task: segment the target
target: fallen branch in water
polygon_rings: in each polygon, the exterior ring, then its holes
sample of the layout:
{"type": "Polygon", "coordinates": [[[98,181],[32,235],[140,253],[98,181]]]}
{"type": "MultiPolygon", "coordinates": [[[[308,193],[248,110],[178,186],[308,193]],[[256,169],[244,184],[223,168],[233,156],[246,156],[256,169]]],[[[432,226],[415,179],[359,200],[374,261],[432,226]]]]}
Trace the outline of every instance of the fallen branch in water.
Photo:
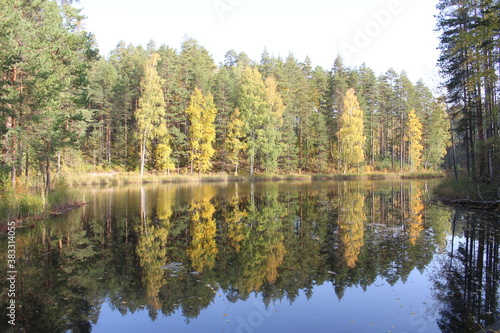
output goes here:
{"type": "Polygon", "coordinates": [[[446,199],[442,199],[443,201],[454,205],[458,205],[466,207],[472,209],[476,209],[494,211],[500,211],[500,200],[492,201],[482,201],[466,199],[452,199],[454,200],[446,199]]]}
{"type": "Polygon", "coordinates": [[[78,204],[73,204],[64,206],[58,209],[51,212],[50,213],[49,215],[53,217],[56,216],[63,214],[69,211],[74,209],[79,208],[87,204],[88,203],[76,203],[78,204]]]}

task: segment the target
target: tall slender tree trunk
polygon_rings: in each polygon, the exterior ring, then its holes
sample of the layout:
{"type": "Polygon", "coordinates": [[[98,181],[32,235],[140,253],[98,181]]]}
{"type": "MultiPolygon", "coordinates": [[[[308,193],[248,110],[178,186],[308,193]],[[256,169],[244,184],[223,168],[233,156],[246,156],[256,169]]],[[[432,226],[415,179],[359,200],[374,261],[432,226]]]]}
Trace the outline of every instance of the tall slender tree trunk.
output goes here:
{"type": "Polygon", "coordinates": [[[125,161],[124,165],[127,165],[128,159],[128,150],[127,133],[128,129],[127,128],[127,122],[126,115],[124,115],[124,139],[125,161]]]}
{"type": "Polygon", "coordinates": [[[140,155],[141,153],[140,175],[142,179],[144,172],[145,159],[146,147],[146,136],[147,135],[143,134],[143,138],[141,138],[141,150],[140,155]]]}
{"type": "Polygon", "coordinates": [[[254,155],[252,154],[250,158],[250,175],[253,175],[254,167],[254,155]]]}
{"type": "Polygon", "coordinates": [[[486,145],[484,133],[483,111],[482,100],[481,86],[478,82],[477,89],[477,104],[476,109],[477,115],[476,115],[478,131],[478,160],[479,158],[478,165],[479,177],[482,181],[486,175],[485,171],[486,159],[485,145],[486,145]]]}
{"type": "Polygon", "coordinates": [[[112,161],[111,154],[112,151],[111,146],[111,125],[111,121],[108,117],[106,127],[106,159],[109,167],[111,167],[111,159],[112,161]]]}
{"type": "Polygon", "coordinates": [[[50,159],[48,156],[46,159],[46,185],[45,183],[46,188],[46,192],[49,193],[51,190],[51,164],[50,159]]]}
{"type": "Polygon", "coordinates": [[[452,123],[452,119],[450,119],[450,132],[452,148],[452,157],[453,165],[455,180],[458,181],[457,167],[456,162],[456,151],[454,139],[453,127],[452,123]]]}
{"type": "MultiPolygon", "coordinates": [[[[16,133],[12,132],[10,141],[8,149],[10,154],[9,159],[10,164],[11,162],[10,178],[11,176],[11,184],[12,188],[15,188],[16,186],[17,171],[16,166],[16,158],[17,150],[16,148],[17,142],[16,133]]],[[[17,126],[16,121],[16,119],[12,117],[8,117],[7,120],[6,127],[9,128],[14,128],[17,126]]]]}
{"type": "Polygon", "coordinates": [[[11,170],[11,184],[12,188],[15,188],[16,186],[16,180],[17,176],[16,171],[17,171],[15,165],[12,165],[11,170]]]}
{"type": "Polygon", "coordinates": [[[465,131],[465,136],[464,141],[465,139],[466,157],[466,162],[467,174],[468,178],[471,178],[471,161],[470,156],[469,133],[468,128],[466,128],[465,131]]]}
{"type": "Polygon", "coordinates": [[[25,181],[28,182],[29,178],[29,156],[28,152],[26,152],[25,161],[25,181]]]}
{"type": "Polygon", "coordinates": [[[474,127],[473,122],[471,118],[469,118],[469,139],[470,149],[471,171],[472,177],[475,179],[477,177],[476,170],[476,153],[475,148],[474,131],[474,127]]]}

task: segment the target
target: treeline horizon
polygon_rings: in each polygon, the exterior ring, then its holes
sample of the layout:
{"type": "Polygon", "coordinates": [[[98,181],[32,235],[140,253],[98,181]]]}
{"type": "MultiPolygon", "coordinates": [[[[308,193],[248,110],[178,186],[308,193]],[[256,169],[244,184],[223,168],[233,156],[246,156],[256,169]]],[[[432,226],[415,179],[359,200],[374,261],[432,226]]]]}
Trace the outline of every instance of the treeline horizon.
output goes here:
{"type": "MultiPolygon", "coordinates": [[[[243,52],[228,51],[223,62],[217,66],[207,50],[194,39],[186,37],[179,50],[165,45],[158,47],[151,41],[146,48],[122,42],[106,57],[96,62],[91,71],[88,109],[95,111],[88,135],[87,156],[95,157],[93,164],[102,166],[118,164],[132,170],[138,170],[140,159],[135,153],[138,145],[133,143],[134,125],[142,97],[145,66],[152,54],[158,55],[155,70],[162,82],[161,87],[165,103],[162,117],[167,126],[171,156],[170,168],[179,172],[236,171],[240,162],[249,173],[258,172],[345,172],[339,137],[340,123],[347,91],[352,87],[362,113],[361,135],[365,138],[361,148],[364,158],[348,166],[368,170],[395,171],[410,170],[410,151],[408,115],[414,109],[421,126],[421,168],[437,170],[441,167],[448,143],[447,134],[448,125],[444,108],[421,80],[413,85],[404,71],[399,74],[391,69],[378,76],[364,64],[355,69],[344,66],[340,56],[335,59],[332,70],[326,70],[319,66],[314,67],[308,57],[302,63],[291,54],[286,59],[272,57],[265,49],[259,62],[252,60],[243,52]],[[202,123],[205,128],[213,126],[212,137],[198,133],[198,140],[206,139],[214,149],[213,153],[193,152],[193,130],[195,120],[186,112],[192,104],[192,97],[197,93],[210,100],[215,111],[215,119],[202,123]],[[205,168],[197,169],[195,155],[208,154],[205,168]],[[235,145],[240,145],[239,152],[235,152],[235,145]]],[[[155,153],[160,139],[155,135],[148,150],[149,170],[161,170],[155,153]]],[[[201,104],[202,114],[210,108],[201,104]]]]}
{"type": "Polygon", "coordinates": [[[194,39],[187,36],[178,50],[165,45],[158,47],[151,41],[146,48],[122,42],[106,57],[99,56],[92,34],[82,29],[83,17],[70,3],[44,0],[35,4],[14,0],[2,8],[1,15],[7,19],[2,24],[0,60],[2,75],[0,98],[2,127],[1,138],[3,175],[9,174],[13,185],[18,178],[28,179],[34,174],[43,174],[46,184],[50,186],[51,171],[152,170],[185,173],[194,172],[261,173],[323,173],[355,171],[409,171],[441,169],[449,146],[449,122],[444,101],[436,98],[422,80],[412,83],[404,71],[398,73],[391,69],[378,75],[364,64],[351,68],[344,65],[340,56],[335,59],[332,69],[313,67],[311,59],[298,60],[291,53],[287,58],[273,57],[265,49],[259,61],[252,60],[243,52],[228,51],[223,62],[217,66],[209,52],[194,39]]]}

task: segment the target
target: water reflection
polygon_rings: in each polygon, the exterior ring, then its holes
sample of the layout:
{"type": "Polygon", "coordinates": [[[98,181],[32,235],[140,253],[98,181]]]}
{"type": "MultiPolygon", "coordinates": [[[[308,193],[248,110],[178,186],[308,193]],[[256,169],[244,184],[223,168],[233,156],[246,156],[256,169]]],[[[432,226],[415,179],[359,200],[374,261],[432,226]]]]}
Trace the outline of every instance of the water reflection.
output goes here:
{"type": "Polygon", "coordinates": [[[433,278],[435,298],[438,303],[439,312],[441,317],[438,322],[442,332],[468,331],[472,332],[479,331],[498,320],[499,314],[498,282],[500,275],[499,253],[500,235],[498,220],[498,216],[491,215],[486,213],[457,211],[454,216],[453,247],[449,253],[443,258],[441,268],[433,278]]]}
{"type": "MultiPolygon", "coordinates": [[[[280,183],[138,186],[88,192],[92,204],[58,218],[37,223],[34,229],[19,230],[17,238],[18,270],[17,329],[40,332],[88,332],[97,323],[104,303],[123,314],[147,310],[151,319],[181,313],[188,323],[223,295],[231,303],[248,300],[257,294],[267,306],[278,300],[288,300],[292,305],[301,293],[312,299],[316,285],[331,284],[338,300],[342,300],[348,288],[360,287],[365,290],[381,279],[391,286],[407,281],[412,271],[426,272],[436,253],[441,254],[440,268],[433,276],[439,328],[446,332],[472,331],[499,319],[498,292],[498,224],[478,214],[458,212],[428,202],[429,183],[424,182],[326,182],[322,183],[280,183]]],[[[8,329],[2,320],[0,330],[8,329]]],[[[3,249],[6,239],[0,239],[3,249]]],[[[5,292],[1,300],[7,301],[5,292]]]]}

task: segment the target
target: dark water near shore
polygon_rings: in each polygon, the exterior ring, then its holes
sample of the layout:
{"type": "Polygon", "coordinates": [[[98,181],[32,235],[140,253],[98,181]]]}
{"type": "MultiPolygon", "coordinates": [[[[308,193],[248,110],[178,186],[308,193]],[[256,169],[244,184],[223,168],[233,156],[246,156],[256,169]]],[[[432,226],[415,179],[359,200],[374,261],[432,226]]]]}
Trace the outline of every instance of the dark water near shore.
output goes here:
{"type": "MultiPolygon", "coordinates": [[[[39,332],[382,332],[474,332],[500,319],[499,295],[498,291],[500,228],[499,217],[488,213],[456,210],[431,201],[429,195],[435,181],[406,181],[278,182],[211,184],[173,184],[81,189],[88,194],[89,204],[59,217],[36,223],[35,227],[18,229],[16,235],[16,329],[7,323],[8,281],[2,280],[0,331],[39,332]]],[[[7,238],[0,236],[1,260],[7,263],[7,238]]],[[[2,265],[2,276],[7,276],[6,265],[2,265]]]]}

